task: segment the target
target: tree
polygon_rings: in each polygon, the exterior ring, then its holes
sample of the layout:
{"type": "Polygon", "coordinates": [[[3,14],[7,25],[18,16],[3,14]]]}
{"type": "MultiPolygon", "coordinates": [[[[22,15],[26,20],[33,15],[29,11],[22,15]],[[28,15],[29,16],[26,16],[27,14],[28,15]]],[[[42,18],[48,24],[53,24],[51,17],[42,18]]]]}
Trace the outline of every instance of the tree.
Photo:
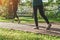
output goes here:
{"type": "Polygon", "coordinates": [[[8,7],[8,14],[9,18],[12,18],[16,16],[14,15],[18,15],[16,13],[18,8],[18,4],[19,0],[9,0],[8,7]]]}
{"type": "Polygon", "coordinates": [[[0,0],[0,5],[2,5],[2,0],[0,0]]]}

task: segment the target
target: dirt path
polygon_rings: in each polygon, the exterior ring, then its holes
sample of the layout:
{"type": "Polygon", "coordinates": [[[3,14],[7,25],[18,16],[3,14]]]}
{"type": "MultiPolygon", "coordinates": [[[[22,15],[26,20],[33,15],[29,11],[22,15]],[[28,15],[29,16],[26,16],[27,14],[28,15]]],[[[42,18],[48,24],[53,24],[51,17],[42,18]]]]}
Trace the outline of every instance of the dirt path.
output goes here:
{"type": "Polygon", "coordinates": [[[48,31],[47,29],[46,31],[47,25],[46,23],[39,23],[39,30],[33,28],[36,26],[33,24],[22,24],[12,23],[0,22],[0,28],[6,28],[11,29],[24,31],[36,33],[40,34],[44,34],[53,35],[54,36],[55,35],[60,36],[60,24],[52,24],[52,26],[50,30],[48,31]]]}

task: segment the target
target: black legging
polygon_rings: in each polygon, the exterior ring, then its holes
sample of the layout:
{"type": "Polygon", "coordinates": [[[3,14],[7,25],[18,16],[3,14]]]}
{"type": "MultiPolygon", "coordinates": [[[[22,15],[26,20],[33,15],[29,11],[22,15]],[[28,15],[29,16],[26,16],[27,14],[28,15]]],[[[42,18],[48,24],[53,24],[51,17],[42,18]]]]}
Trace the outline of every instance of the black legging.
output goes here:
{"type": "Polygon", "coordinates": [[[46,16],[45,17],[45,13],[44,10],[43,5],[38,5],[40,6],[33,6],[34,17],[36,26],[38,26],[38,22],[37,13],[37,9],[39,9],[39,11],[40,15],[44,18],[48,25],[49,23],[49,22],[46,16]]]}

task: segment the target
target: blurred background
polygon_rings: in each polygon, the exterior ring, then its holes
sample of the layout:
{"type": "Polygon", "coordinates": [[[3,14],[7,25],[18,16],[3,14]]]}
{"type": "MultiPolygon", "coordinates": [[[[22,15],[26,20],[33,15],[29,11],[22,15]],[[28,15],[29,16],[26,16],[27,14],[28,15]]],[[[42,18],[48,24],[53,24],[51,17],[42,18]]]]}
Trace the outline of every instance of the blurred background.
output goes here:
{"type": "MultiPolygon", "coordinates": [[[[45,13],[48,18],[51,22],[60,22],[60,0],[43,0],[44,7],[45,13]]],[[[18,2],[18,7],[17,14],[21,19],[22,20],[21,16],[22,17],[27,19],[28,16],[30,18],[28,19],[33,19],[33,11],[32,4],[32,0],[20,0],[19,4],[18,2]]],[[[9,3],[9,0],[0,0],[0,18],[5,18],[10,16],[8,16],[8,12],[9,8],[8,10],[9,3]]],[[[39,11],[38,13],[38,17],[41,21],[42,19],[43,18],[39,15],[39,11]]],[[[12,12],[11,14],[13,14],[12,12]]],[[[12,17],[12,16],[11,15],[11,17],[12,17]]]]}

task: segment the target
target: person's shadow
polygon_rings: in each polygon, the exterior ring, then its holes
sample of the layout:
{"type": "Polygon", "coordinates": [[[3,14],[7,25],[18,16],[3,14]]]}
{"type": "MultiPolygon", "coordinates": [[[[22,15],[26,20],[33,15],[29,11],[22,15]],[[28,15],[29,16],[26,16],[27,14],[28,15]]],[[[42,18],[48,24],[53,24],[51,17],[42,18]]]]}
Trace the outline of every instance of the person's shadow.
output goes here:
{"type": "MultiPolygon", "coordinates": [[[[49,32],[48,30],[45,30],[49,33],[53,34],[60,35],[60,28],[50,28],[49,32]]],[[[44,26],[39,26],[39,28],[44,28],[42,30],[46,29],[46,27],[44,26]]],[[[34,25],[28,25],[34,27],[36,26],[34,25]]]]}
{"type": "MultiPolygon", "coordinates": [[[[60,35],[60,28],[54,28],[53,26],[49,29],[51,30],[47,30],[46,29],[47,33],[53,34],[60,35]]],[[[39,26],[40,29],[38,30],[43,30],[44,32],[47,27],[45,26],[39,26]]],[[[30,26],[32,28],[36,26],[34,24],[30,25],[32,24],[24,24],[30,26]]]]}

